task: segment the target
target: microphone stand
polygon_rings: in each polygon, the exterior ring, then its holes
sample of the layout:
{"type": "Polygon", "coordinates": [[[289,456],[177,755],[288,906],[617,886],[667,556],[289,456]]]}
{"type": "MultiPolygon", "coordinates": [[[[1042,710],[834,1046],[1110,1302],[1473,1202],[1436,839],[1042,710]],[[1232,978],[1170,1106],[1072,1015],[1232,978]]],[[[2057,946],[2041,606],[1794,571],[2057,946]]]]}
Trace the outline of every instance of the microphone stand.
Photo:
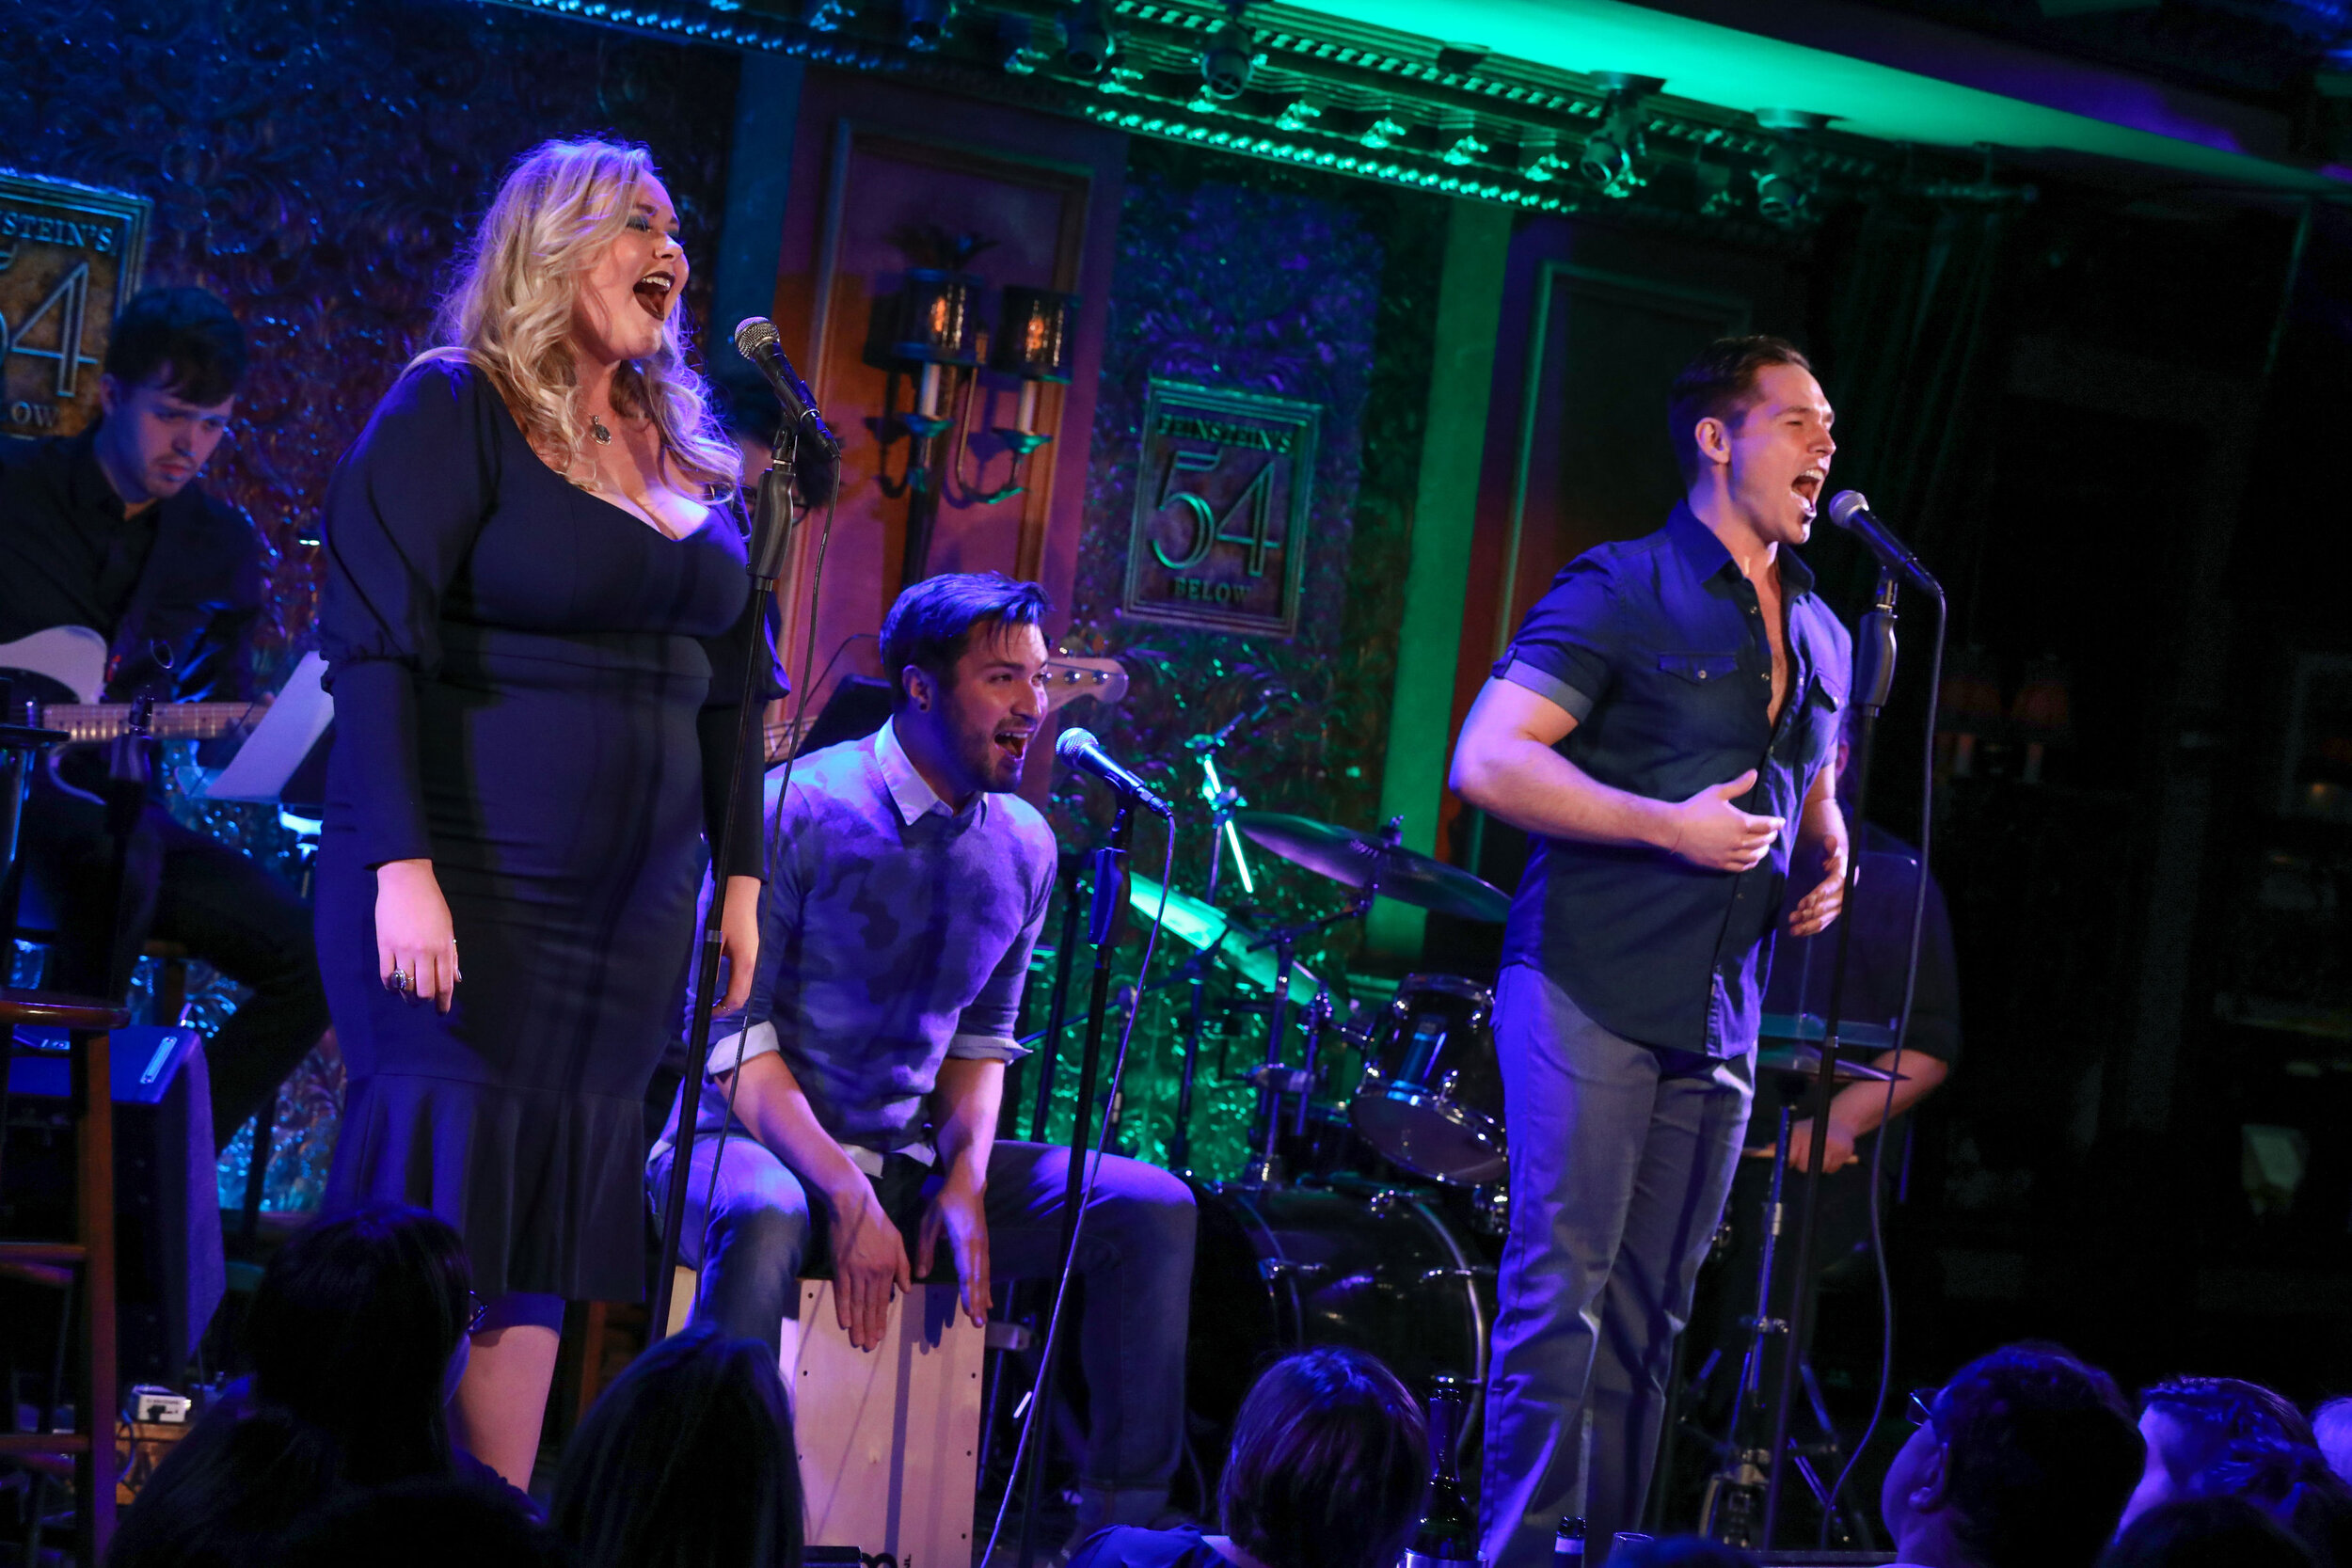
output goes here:
{"type": "Polygon", "coordinates": [[[1872,607],[1863,617],[1855,645],[1851,699],[1861,705],[1850,749],[1851,817],[1849,826],[1849,853],[1820,1058],[1805,1100],[1810,1137],[1793,1264],[1794,1291],[1778,1372],[1772,1414],[1772,1463],[1765,1495],[1761,1544],[1769,1548],[1774,1541],[1783,1485],[1791,1465],[1790,1430],[1800,1366],[1809,1336],[1808,1310],[1817,1245],[1817,1220],[1827,1142],[1827,1118],[1837,1063],[1852,927],[1850,917],[1861,863],[1860,832],[1866,815],[1875,726],[1891,692],[1897,660],[1896,609],[1899,589],[1896,571],[1881,567],[1872,607]]]}
{"type": "MultiPolygon", "coordinates": [[[[686,1070],[678,1087],[674,1113],[675,1129],[671,1174],[665,1188],[660,1252],[654,1289],[649,1344],[666,1337],[680,1248],[686,1193],[704,1078],[707,1069],[712,1017],[722,944],[722,927],[726,892],[725,853],[738,840],[740,790],[733,785],[746,751],[760,744],[761,704],[753,700],[753,680],[766,638],[755,634],[747,641],[740,687],[742,696],[719,840],[711,847],[712,892],[704,919],[689,1027],[686,1070]]],[[[760,480],[746,565],[755,595],[772,595],[782,572],[783,558],[792,527],[792,483],[797,456],[800,420],[782,420],[771,450],[771,466],[760,480]]],[[[763,604],[757,614],[763,624],[767,611],[763,604]]]]}
{"type": "MultiPolygon", "coordinates": [[[[1059,1241],[1053,1275],[1057,1277],[1068,1265],[1083,1194],[1093,1099],[1097,1090],[1104,1023],[1108,1013],[1112,956],[1120,933],[1126,901],[1125,864],[1133,826],[1133,806],[1122,791],[1107,845],[1094,851],[1089,938],[1094,949],[1089,998],[1071,1143],[1059,1241]]],[[[1044,1472],[1053,1433],[1052,1402],[1056,1369],[1049,1359],[1041,1364],[1032,1397],[1038,1439],[1025,1486],[1017,1562],[1027,1568],[1035,1561],[1036,1531],[1044,1472]]]]}

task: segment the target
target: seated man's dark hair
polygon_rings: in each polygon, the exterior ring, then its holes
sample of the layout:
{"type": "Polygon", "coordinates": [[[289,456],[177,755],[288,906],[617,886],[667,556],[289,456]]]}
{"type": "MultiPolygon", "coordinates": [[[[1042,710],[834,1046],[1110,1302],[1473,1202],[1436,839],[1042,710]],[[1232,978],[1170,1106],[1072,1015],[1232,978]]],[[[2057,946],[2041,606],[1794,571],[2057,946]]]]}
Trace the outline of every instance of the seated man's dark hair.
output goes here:
{"type": "Polygon", "coordinates": [[[162,374],[161,386],[185,402],[202,406],[219,404],[237,392],[248,366],[245,333],[227,305],[212,293],[199,288],[179,287],[144,290],[125,305],[112,325],[102,370],[127,388],[144,385],[162,374]]]}
{"type": "Polygon", "coordinates": [[[1014,579],[996,572],[937,575],[903,590],[886,615],[881,633],[881,654],[884,675],[891,682],[894,710],[906,706],[905,671],[910,667],[921,669],[936,680],[945,681],[979,626],[1003,627],[1039,625],[1051,604],[1041,584],[1014,579]]]}
{"type": "Polygon", "coordinates": [[[105,1556],[106,1568],[244,1568],[244,1564],[272,1560],[272,1549],[283,1532],[306,1513],[326,1503],[335,1487],[339,1464],[336,1443],[328,1434],[274,1403],[217,1404],[167,1452],[126,1512],[105,1556]]]}
{"type": "Polygon", "coordinates": [[[488,1481],[438,1479],[400,1482],[344,1498],[302,1522],[263,1560],[274,1568],[410,1568],[428,1563],[434,1568],[564,1568],[567,1559],[558,1537],[529,1516],[519,1495],[488,1481]]]}
{"type": "Polygon", "coordinates": [[[2098,1568],[2318,1568],[2317,1560],[2299,1541],[2252,1503],[2233,1496],[2175,1498],[2148,1511],[2133,1522],[2098,1560],[2098,1568]]]}
{"type": "Polygon", "coordinates": [[[1972,1558],[1991,1568],[2081,1568],[2098,1557],[2143,1472],[2145,1445],[2112,1379],[2061,1351],[2019,1345],[1997,1350],[1961,1369],[1934,1404],[1934,1428],[1946,1449],[1944,1495],[1959,1515],[1954,1533],[1972,1558]]]}
{"type": "Polygon", "coordinates": [[[1321,1347],[1279,1360],[1259,1378],[1240,1406],[1217,1499],[1224,1533],[1266,1568],[1392,1568],[1414,1533],[1427,1492],[1432,1460],[1425,1427],[1416,1401],[1388,1369],[1374,1357],[1352,1350],[1321,1347]]]}
{"type": "Polygon", "coordinates": [[[1669,391],[1669,434],[1684,484],[1694,483],[1704,467],[1693,430],[1700,420],[1712,417],[1733,426],[1754,397],[1757,375],[1771,366],[1788,365],[1810,372],[1812,364],[1793,343],[1775,336],[1756,335],[1720,339],[1711,343],[1677,373],[1669,391]]]}
{"type": "Polygon", "coordinates": [[[803,1542],[802,1497],[789,1414],[773,1353],[756,1341],[723,1337],[700,1323],[648,1349],[600,1397],[570,1442],[556,1484],[549,1518],[575,1551],[578,1568],[798,1568],[803,1542]]]}
{"type": "Polygon", "coordinates": [[[445,1412],[450,1367],[472,1316],[469,1265],[462,1240],[447,1223],[428,1212],[393,1204],[372,1204],[317,1220],[282,1245],[264,1270],[244,1326],[254,1370],[253,1394],[326,1431],[341,1448],[342,1479],[361,1486],[420,1476],[448,1476],[453,1465],[445,1412]]]}

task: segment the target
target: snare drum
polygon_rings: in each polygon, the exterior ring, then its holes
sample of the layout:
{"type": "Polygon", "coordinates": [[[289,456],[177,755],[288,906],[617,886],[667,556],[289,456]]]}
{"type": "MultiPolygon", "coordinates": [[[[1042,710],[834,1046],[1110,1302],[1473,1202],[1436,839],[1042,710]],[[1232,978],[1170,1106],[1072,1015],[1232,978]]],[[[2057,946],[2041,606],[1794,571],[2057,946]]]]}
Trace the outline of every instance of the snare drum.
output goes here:
{"type": "Polygon", "coordinates": [[[1351,1106],[1351,1120],[1359,1133],[1386,1158],[1418,1175],[1453,1185],[1477,1185],[1500,1180],[1507,1167],[1502,1081],[1490,1027],[1493,1001],[1488,988],[1464,977],[1417,974],[1404,979],[1366,1049],[1366,1068],[1351,1106]]]}

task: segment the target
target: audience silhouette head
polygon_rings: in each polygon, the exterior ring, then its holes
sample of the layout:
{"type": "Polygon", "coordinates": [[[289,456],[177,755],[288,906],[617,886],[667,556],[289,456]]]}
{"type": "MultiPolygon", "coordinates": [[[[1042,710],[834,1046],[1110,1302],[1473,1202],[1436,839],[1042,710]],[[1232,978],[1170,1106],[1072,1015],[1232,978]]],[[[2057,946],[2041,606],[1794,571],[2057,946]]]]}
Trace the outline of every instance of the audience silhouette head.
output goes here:
{"type": "Polygon", "coordinates": [[[1432,1458],[1417,1402],[1384,1364],[1359,1352],[1326,1347],[1279,1360],[1260,1377],[1240,1406],[1218,1496],[1224,1533],[1265,1568],[1392,1568],[1413,1533],[1426,1495],[1432,1458]]]}
{"type": "Polygon", "coordinates": [[[1930,1418],[1919,1426],[1890,1465],[1882,1493],[1882,1509],[1902,1560],[1931,1568],[2087,1568],[2107,1541],[2143,1467],[2143,1445],[2113,1380],[2057,1348],[2019,1345],[2000,1349],[1964,1367],[1930,1402],[1930,1418]]]}
{"type": "Polygon", "coordinates": [[[578,1568],[796,1568],[801,1557],[803,1528],[797,1462],[784,1390],[771,1352],[755,1340],[729,1338],[699,1324],[649,1349],[603,1393],[570,1443],[555,1486],[551,1522],[575,1549],[578,1568]]]}
{"type": "Polygon", "coordinates": [[[284,1243],[264,1270],[246,1322],[255,1398],[280,1405],[332,1434],[341,1447],[343,1480],[363,1485],[452,1473],[453,1458],[444,1411],[458,1374],[472,1312],[469,1267],[461,1239],[446,1222],[424,1211],[395,1205],[369,1205],[319,1220],[284,1243]]]}

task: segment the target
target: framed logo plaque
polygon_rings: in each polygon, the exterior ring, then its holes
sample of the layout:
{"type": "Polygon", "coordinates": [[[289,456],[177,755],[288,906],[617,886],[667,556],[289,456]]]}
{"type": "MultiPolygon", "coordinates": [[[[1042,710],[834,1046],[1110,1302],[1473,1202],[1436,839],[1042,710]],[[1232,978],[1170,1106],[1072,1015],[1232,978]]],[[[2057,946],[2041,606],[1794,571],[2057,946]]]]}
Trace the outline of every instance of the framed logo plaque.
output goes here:
{"type": "Polygon", "coordinates": [[[1147,394],[1122,611],[1127,615],[1229,631],[1289,637],[1298,628],[1321,405],[1280,397],[1153,381],[1147,394]]]}
{"type": "Polygon", "coordinates": [[[98,375],[115,315],[136,290],[151,206],[146,198],[0,170],[0,433],[28,436],[77,434],[98,415],[98,375]]]}

